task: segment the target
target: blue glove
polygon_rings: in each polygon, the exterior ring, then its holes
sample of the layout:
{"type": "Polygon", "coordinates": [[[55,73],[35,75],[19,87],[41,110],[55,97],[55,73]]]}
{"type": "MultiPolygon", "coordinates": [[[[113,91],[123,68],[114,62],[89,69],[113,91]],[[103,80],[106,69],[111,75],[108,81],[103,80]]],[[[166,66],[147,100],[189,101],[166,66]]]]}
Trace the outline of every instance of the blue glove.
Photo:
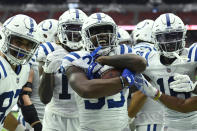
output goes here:
{"type": "Polygon", "coordinates": [[[128,82],[131,87],[134,83],[134,81],[135,73],[134,73],[127,69],[124,69],[122,73],[122,77],[124,77],[128,82]]]}
{"type": "Polygon", "coordinates": [[[91,79],[99,78],[99,76],[98,72],[103,66],[96,62],[95,61],[97,57],[98,59],[99,55],[97,53],[102,47],[103,46],[99,46],[99,47],[95,49],[95,50],[90,53],[91,58],[92,56],[92,61],[89,66],[88,68],[87,75],[88,78],[91,79]]]}
{"type": "Polygon", "coordinates": [[[139,90],[143,92],[144,92],[144,88],[142,88],[146,85],[147,87],[147,82],[143,75],[141,74],[136,74],[134,80],[134,84],[138,89],[139,90]]]}

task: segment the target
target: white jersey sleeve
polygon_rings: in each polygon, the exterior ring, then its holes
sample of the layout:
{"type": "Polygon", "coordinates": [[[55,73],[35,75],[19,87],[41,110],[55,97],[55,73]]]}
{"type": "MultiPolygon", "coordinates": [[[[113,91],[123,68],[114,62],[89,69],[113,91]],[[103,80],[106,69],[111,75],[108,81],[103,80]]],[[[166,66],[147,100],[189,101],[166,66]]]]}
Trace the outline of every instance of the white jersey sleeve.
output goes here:
{"type": "MultiPolygon", "coordinates": [[[[115,55],[126,54],[132,53],[133,51],[131,47],[127,45],[123,44],[119,45],[118,46],[114,48],[115,54],[114,52],[115,55]]],[[[114,54],[109,54],[112,55],[114,54]]]]}
{"type": "Polygon", "coordinates": [[[40,44],[40,45],[37,52],[36,53],[37,61],[45,61],[46,60],[46,56],[50,53],[63,47],[59,46],[61,45],[57,45],[56,43],[45,42],[47,43],[40,44]]]}
{"type": "Polygon", "coordinates": [[[189,58],[188,62],[197,62],[197,43],[195,43],[191,45],[188,50],[189,50],[188,55],[188,60],[189,58]]]}
{"type": "Polygon", "coordinates": [[[77,60],[78,60],[78,64],[81,68],[83,66],[84,68],[88,68],[89,65],[87,64],[90,64],[92,62],[92,58],[87,55],[91,54],[85,51],[78,51],[76,52],[72,52],[68,54],[62,59],[62,63],[61,68],[64,73],[69,67],[74,65],[77,66],[77,65],[72,63],[77,60]]]}
{"type": "Polygon", "coordinates": [[[1,80],[7,77],[7,71],[5,69],[5,65],[1,59],[0,60],[0,80],[1,80]]]}

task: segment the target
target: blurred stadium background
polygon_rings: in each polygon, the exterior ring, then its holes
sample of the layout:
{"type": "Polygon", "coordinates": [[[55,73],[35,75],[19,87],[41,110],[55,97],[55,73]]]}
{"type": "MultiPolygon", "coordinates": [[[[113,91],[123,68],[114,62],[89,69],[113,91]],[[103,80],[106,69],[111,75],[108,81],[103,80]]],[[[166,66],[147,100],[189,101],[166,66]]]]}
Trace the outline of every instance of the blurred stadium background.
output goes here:
{"type": "Polygon", "coordinates": [[[45,19],[50,18],[58,19],[61,14],[65,11],[70,8],[80,8],[89,15],[95,12],[104,12],[108,14],[115,20],[118,25],[123,26],[130,34],[135,24],[144,19],[153,19],[157,18],[160,14],[170,12],[177,14],[188,26],[189,30],[187,34],[188,38],[187,39],[187,46],[188,46],[197,40],[197,0],[0,0],[0,21],[3,22],[8,18],[16,14],[22,13],[30,16],[36,19],[37,23],[45,19]]]}
{"type": "MultiPolygon", "coordinates": [[[[77,8],[81,9],[89,15],[96,12],[102,12],[106,13],[112,17],[118,25],[127,30],[130,34],[135,25],[142,20],[146,19],[150,19],[155,20],[160,14],[165,13],[171,12],[177,14],[184,22],[187,26],[188,29],[186,43],[187,41],[187,47],[193,43],[197,41],[197,0],[0,0],[0,22],[4,23],[3,22],[10,17],[16,14],[22,13],[30,16],[34,18],[38,23],[46,19],[51,18],[58,19],[61,14],[65,11],[70,8],[77,8]]],[[[17,116],[17,106],[13,110],[15,116],[17,116]]]]}

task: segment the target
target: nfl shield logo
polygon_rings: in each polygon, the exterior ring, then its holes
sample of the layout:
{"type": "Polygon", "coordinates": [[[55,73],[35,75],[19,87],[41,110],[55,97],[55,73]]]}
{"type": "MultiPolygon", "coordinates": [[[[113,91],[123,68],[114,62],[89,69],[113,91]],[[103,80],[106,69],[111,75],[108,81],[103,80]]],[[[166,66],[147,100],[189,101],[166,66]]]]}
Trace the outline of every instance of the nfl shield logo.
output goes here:
{"type": "Polygon", "coordinates": [[[19,81],[19,78],[16,78],[16,82],[18,85],[19,81]]]}
{"type": "Polygon", "coordinates": [[[171,71],[171,70],[172,69],[168,68],[166,69],[169,74],[171,71]]]}

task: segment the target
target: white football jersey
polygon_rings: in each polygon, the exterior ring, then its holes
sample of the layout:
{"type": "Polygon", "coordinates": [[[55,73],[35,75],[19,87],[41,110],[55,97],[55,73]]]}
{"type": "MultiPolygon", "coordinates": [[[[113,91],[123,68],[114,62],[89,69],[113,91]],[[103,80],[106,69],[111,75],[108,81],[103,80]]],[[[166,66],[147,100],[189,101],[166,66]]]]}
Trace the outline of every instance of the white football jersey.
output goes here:
{"type": "MultiPolygon", "coordinates": [[[[164,93],[168,95],[169,95],[184,99],[191,97],[193,94],[189,92],[176,92],[169,88],[170,81],[171,82],[175,80],[173,78],[176,73],[183,74],[190,76],[190,79],[194,81],[195,79],[195,70],[197,66],[196,62],[189,59],[193,56],[190,57],[191,51],[188,52],[188,50],[184,49],[180,57],[182,58],[177,58],[172,64],[167,66],[163,65],[160,61],[160,56],[158,52],[151,53],[146,57],[147,63],[148,61],[148,66],[145,72],[143,73],[146,75],[152,80],[151,84],[158,89],[164,93]]],[[[173,127],[171,128],[186,130],[193,129],[197,129],[197,113],[196,111],[188,113],[181,113],[170,109],[166,107],[164,107],[164,123],[169,127],[173,127]]],[[[155,111],[155,112],[162,111],[162,106],[158,103],[153,105],[152,106],[152,112],[155,111]]],[[[144,105],[145,107],[148,105],[144,105]]],[[[148,109],[147,108],[143,108],[146,109],[148,109]]]]}
{"type": "MultiPolygon", "coordinates": [[[[125,128],[128,124],[128,114],[127,107],[128,89],[125,89],[121,91],[121,92],[111,96],[108,96],[96,99],[87,99],[80,97],[77,93],[75,94],[76,98],[77,105],[79,110],[79,114],[80,126],[81,130],[105,131],[120,131],[125,128]]],[[[64,58],[62,62],[62,66],[64,67],[65,71],[67,70],[69,66],[72,66],[72,62],[77,59],[81,59],[80,67],[84,67],[85,71],[88,71],[85,69],[87,69],[92,61],[92,58],[87,55],[91,54],[88,52],[83,51],[79,52],[76,52],[69,54],[65,57],[64,58]]],[[[114,48],[114,49],[110,54],[110,55],[114,55],[131,53],[132,49],[129,47],[125,45],[121,45],[119,46],[114,48]]],[[[103,66],[104,70],[102,69],[100,70],[104,71],[112,67],[103,66]]]]}
{"type": "Polygon", "coordinates": [[[22,88],[26,83],[28,79],[29,76],[30,66],[29,64],[18,66],[16,72],[14,71],[13,70],[8,62],[1,56],[0,57],[0,88],[1,86],[0,93],[0,130],[3,126],[3,123],[7,115],[16,104],[18,99],[19,93],[20,93],[22,88]]]}
{"type": "MultiPolygon", "coordinates": [[[[59,72],[58,71],[55,75],[55,85],[53,92],[53,96],[51,100],[47,105],[45,109],[45,111],[51,112],[55,114],[59,115],[63,117],[70,118],[74,118],[78,117],[78,111],[76,103],[73,89],[68,85],[67,78],[65,75],[59,72]]],[[[47,57],[50,56],[54,56],[52,55],[59,54],[63,49],[65,54],[69,53],[67,52],[62,48],[57,50],[56,50],[50,53],[47,57]]],[[[61,59],[64,57],[62,56],[63,57],[59,59],[61,59]]]]}
{"type": "MultiPolygon", "coordinates": [[[[147,98],[146,102],[145,103],[141,109],[137,114],[135,119],[134,120],[135,125],[139,125],[156,124],[162,124],[163,122],[163,112],[162,108],[160,104],[154,101],[150,98],[147,98]]],[[[157,50],[154,47],[154,45],[146,42],[141,42],[139,43],[133,47],[134,51],[136,54],[144,57],[147,58],[150,54],[151,53],[155,52],[157,50]]]]}

